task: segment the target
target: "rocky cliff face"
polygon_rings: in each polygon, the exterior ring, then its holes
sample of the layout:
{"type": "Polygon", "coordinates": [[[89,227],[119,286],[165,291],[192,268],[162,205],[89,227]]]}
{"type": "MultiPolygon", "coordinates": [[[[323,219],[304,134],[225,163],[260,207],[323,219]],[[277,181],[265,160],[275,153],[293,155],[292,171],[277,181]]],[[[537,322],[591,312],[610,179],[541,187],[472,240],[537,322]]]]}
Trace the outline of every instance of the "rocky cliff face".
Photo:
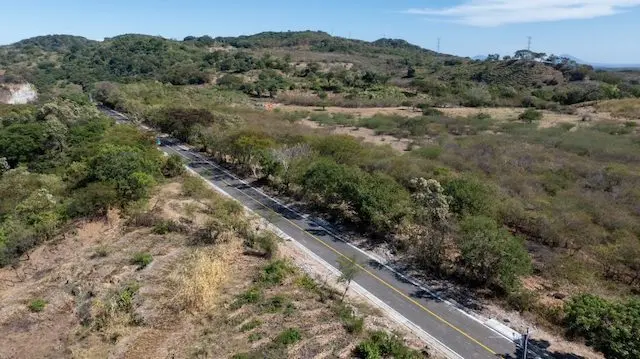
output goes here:
{"type": "Polygon", "coordinates": [[[0,103],[11,104],[25,104],[37,100],[37,90],[32,84],[26,83],[21,84],[0,84],[0,103]]]}

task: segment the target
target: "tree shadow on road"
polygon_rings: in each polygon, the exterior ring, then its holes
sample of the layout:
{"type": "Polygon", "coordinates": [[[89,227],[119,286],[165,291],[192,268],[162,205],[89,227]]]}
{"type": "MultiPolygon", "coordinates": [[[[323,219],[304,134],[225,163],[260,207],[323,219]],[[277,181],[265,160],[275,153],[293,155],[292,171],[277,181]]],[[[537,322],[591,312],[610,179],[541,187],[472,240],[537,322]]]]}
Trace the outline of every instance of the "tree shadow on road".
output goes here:
{"type": "MultiPolygon", "coordinates": [[[[547,340],[539,340],[529,339],[529,354],[526,358],[533,359],[538,357],[545,359],[587,359],[584,357],[576,354],[561,352],[553,351],[549,350],[550,344],[547,340]],[[530,353],[535,351],[536,356],[530,353]]],[[[498,357],[510,359],[523,359],[523,349],[520,345],[514,355],[502,355],[498,357]]]]}

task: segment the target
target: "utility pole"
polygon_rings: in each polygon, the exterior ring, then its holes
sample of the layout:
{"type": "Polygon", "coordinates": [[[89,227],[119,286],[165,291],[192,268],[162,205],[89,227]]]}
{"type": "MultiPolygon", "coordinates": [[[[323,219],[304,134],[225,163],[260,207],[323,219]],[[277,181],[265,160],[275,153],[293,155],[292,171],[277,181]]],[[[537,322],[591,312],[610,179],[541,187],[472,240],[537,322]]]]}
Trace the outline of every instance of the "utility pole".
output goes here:
{"type": "Polygon", "coordinates": [[[529,50],[530,52],[531,48],[532,37],[530,36],[527,37],[528,41],[527,50],[529,50]]]}
{"type": "Polygon", "coordinates": [[[528,344],[529,336],[529,328],[527,328],[527,330],[525,334],[523,334],[523,342],[524,340],[523,349],[523,359],[527,359],[528,344]]]}
{"type": "Polygon", "coordinates": [[[441,39],[439,36],[437,39],[437,52],[440,52],[441,39]]]}

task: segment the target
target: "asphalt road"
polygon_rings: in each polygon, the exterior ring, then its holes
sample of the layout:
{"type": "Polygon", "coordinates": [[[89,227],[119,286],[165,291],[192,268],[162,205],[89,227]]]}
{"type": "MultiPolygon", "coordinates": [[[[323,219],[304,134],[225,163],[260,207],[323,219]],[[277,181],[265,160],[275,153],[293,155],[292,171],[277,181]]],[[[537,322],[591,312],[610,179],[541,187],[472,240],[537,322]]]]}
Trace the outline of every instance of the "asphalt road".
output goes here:
{"type": "Polygon", "coordinates": [[[207,160],[200,154],[180,145],[163,144],[162,149],[168,153],[176,153],[188,160],[187,165],[207,180],[221,188],[234,198],[265,218],[323,259],[337,267],[338,258],[342,255],[355,258],[364,269],[354,280],[360,285],[464,358],[494,358],[498,355],[515,355],[515,344],[443,301],[420,289],[334,236],[309,218],[304,217],[281,205],[266,195],[243,182],[214,163],[207,160]]]}
{"type": "MultiPolygon", "coordinates": [[[[498,357],[519,358],[522,354],[512,340],[500,334],[464,312],[453,304],[412,283],[408,278],[374,260],[362,251],[340,239],[333,229],[326,228],[307,215],[299,214],[243,181],[219,165],[204,157],[204,155],[181,144],[177,140],[163,138],[159,147],[168,154],[175,153],[184,158],[186,165],[204,178],[222,189],[231,196],[263,217],[327,262],[337,267],[337,261],[340,256],[355,258],[361,267],[361,271],[355,279],[358,284],[435,338],[462,358],[494,358],[498,357]]],[[[126,121],[126,117],[113,111],[103,110],[119,122],[126,121]]],[[[530,352],[529,358],[540,358],[535,353],[530,352]]],[[[540,357],[551,357],[547,352],[540,357]]]]}

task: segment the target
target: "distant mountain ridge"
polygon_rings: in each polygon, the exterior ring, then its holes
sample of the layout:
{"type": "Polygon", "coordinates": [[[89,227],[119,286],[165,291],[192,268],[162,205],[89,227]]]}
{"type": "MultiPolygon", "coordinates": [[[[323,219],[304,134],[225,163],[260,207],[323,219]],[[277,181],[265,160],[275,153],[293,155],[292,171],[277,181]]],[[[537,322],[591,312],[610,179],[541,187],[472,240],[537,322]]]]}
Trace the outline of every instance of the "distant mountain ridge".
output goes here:
{"type": "Polygon", "coordinates": [[[570,59],[574,61],[579,64],[591,65],[596,68],[603,69],[617,69],[634,68],[632,69],[640,68],[640,63],[634,64],[620,64],[602,63],[592,62],[586,61],[568,54],[564,54],[559,57],[565,57],[570,59]]]}

